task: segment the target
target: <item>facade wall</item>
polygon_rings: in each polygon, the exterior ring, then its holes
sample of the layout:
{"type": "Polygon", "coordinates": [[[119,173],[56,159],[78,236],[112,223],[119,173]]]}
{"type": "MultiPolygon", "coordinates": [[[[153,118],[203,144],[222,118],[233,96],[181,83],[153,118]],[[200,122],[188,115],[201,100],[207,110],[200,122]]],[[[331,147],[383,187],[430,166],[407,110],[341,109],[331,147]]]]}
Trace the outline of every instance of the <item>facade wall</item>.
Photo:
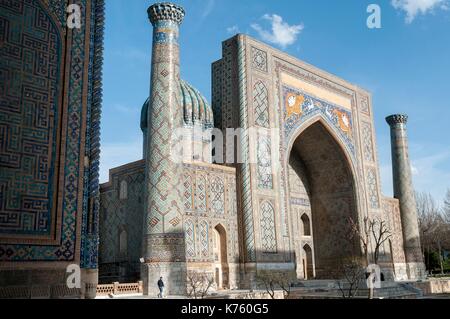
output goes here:
{"type": "Polygon", "coordinates": [[[122,282],[137,282],[140,277],[140,258],[142,258],[142,241],[144,213],[144,194],[143,194],[145,175],[145,162],[139,161],[111,170],[110,179],[109,183],[101,185],[101,196],[100,200],[101,204],[100,217],[100,240],[102,244],[100,245],[99,258],[100,268],[99,279],[101,283],[122,282]]]}
{"type": "MultiPolygon", "coordinates": [[[[223,42],[223,58],[213,64],[213,111],[221,129],[257,127],[260,133],[267,129],[268,134],[262,137],[257,134],[242,137],[243,152],[250,156],[249,150],[256,150],[257,161],[250,164],[235,165],[237,169],[238,206],[240,215],[240,235],[243,241],[240,258],[245,264],[251,281],[255,267],[266,268],[263,263],[270,263],[274,270],[278,265],[293,263],[298,239],[296,229],[292,229],[298,213],[298,204],[289,193],[289,165],[288,160],[297,137],[313,124],[319,122],[325,126],[345,156],[345,163],[350,168],[353,187],[348,199],[355,205],[350,208],[361,228],[364,217],[382,218],[384,213],[382,200],[371,96],[369,92],[309,65],[247,36],[240,35],[223,42]],[[276,251],[269,254],[264,253],[264,238],[261,225],[261,206],[266,200],[270,202],[275,214],[275,229],[276,251]],[[293,97],[301,103],[291,103],[293,97]],[[279,132],[276,136],[268,132],[279,132]]],[[[337,216],[335,221],[344,225],[346,221],[337,216]]],[[[401,235],[401,229],[394,228],[395,236],[401,235]]],[[[397,260],[400,264],[405,261],[398,254],[397,260]]],[[[390,257],[382,256],[385,261],[390,257]]],[[[384,248],[385,256],[389,252],[384,248]]]]}
{"type": "Polygon", "coordinates": [[[101,79],[104,9],[104,0],[79,0],[71,2],[80,6],[82,15],[81,28],[69,29],[66,25],[66,11],[69,1],[37,0],[17,0],[0,3],[0,20],[3,27],[0,66],[4,71],[1,83],[0,110],[0,123],[2,135],[0,183],[0,277],[1,295],[7,297],[14,293],[21,297],[79,295],[80,291],[68,291],[65,280],[67,265],[74,264],[81,266],[88,288],[95,287],[97,263],[98,235],[98,188],[99,130],[101,99],[101,79]]]}
{"type": "MultiPolygon", "coordinates": [[[[185,246],[188,272],[194,271],[215,277],[216,267],[222,273],[227,287],[234,288],[238,286],[239,278],[239,261],[235,171],[234,169],[221,166],[201,163],[183,164],[182,188],[183,200],[182,206],[184,211],[182,223],[184,228],[185,246]],[[224,231],[226,240],[226,262],[221,262],[215,247],[221,243],[216,243],[215,232],[222,227],[224,231]]],[[[144,161],[139,161],[111,170],[109,182],[101,186],[100,237],[100,281],[105,283],[117,281],[122,282],[131,282],[139,280],[139,266],[142,255],[142,241],[144,214],[144,193],[145,165],[144,161]],[[120,237],[124,230],[126,234],[126,249],[121,251],[120,237]]]]}
{"type": "MultiPolygon", "coordinates": [[[[212,65],[212,106],[215,126],[224,132],[223,165],[214,165],[198,162],[183,164],[181,203],[184,211],[182,221],[183,226],[188,275],[194,271],[206,273],[216,278],[217,288],[251,287],[255,285],[255,277],[259,270],[296,274],[299,279],[328,275],[338,259],[362,254],[362,247],[358,240],[346,243],[344,237],[349,231],[349,217],[362,229],[365,216],[385,221],[393,237],[385,242],[381,250],[380,262],[385,278],[404,279],[405,258],[402,245],[402,232],[398,200],[383,197],[381,193],[379,167],[370,94],[366,91],[246,36],[239,35],[223,42],[223,58],[212,65]],[[228,141],[238,138],[241,153],[230,147],[228,141]],[[231,135],[226,130],[230,129],[242,128],[244,132],[237,136],[231,135]],[[220,253],[220,247],[226,247],[226,256],[220,253]],[[244,161],[236,163],[239,154],[244,161]]],[[[132,187],[139,192],[140,182],[135,177],[144,173],[144,162],[137,162],[112,171],[111,183],[102,187],[104,235],[110,242],[100,254],[112,256],[120,251],[122,229],[138,220],[144,205],[137,195],[129,195],[132,187]],[[121,180],[134,181],[127,185],[130,201],[120,200],[121,180]],[[132,223],[127,221],[125,214],[134,215],[132,223]],[[110,222],[104,222],[111,215],[118,216],[110,222]]],[[[128,254],[114,260],[128,260],[132,257],[128,254]]],[[[127,251],[140,249],[134,242],[127,251]]],[[[105,265],[113,260],[101,257],[105,265]]],[[[373,249],[373,243],[369,244],[369,254],[373,249]]],[[[132,271],[132,266],[127,266],[126,272],[132,271]]]]}
{"type": "Polygon", "coordinates": [[[216,278],[216,284],[223,283],[223,288],[237,288],[239,281],[239,248],[237,217],[235,169],[216,165],[195,163],[197,164],[185,164],[184,169],[184,222],[186,246],[186,252],[188,271],[204,272],[215,277],[218,268],[221,278],[216,278]],[[224,236],[225,242],[220,243],[220,235],[224,236]],[[220,250],[226,254],[226,258],[220,256],[220,250]],[[223,226],[224,234],[220,233],[223,226]]]}

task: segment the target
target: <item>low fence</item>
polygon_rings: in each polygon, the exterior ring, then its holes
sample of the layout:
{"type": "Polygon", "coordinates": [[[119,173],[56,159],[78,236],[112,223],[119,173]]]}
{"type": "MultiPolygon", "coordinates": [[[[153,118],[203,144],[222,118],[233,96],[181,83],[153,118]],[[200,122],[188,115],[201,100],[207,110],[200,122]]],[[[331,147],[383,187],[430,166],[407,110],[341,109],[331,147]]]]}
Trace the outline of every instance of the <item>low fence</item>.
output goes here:
{"type": "Polygon", "coordinates": [[[141,280],[140,282],[136,283],[123,283],[123,284],[116,282],[112,284],[100,285],[97,286],[97,296],[117,295],[134,294],[138,294],[143,293],[143,284],[141,280]]]}

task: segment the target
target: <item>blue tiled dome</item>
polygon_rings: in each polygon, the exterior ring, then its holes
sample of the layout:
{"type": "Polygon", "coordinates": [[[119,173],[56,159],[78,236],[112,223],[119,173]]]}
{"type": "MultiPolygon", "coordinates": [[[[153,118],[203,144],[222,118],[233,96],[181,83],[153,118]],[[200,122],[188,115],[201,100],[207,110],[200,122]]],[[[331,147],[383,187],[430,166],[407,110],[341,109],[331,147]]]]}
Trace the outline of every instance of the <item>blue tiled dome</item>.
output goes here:
{"type": "MultiPolygon", "coordinates": [[[[201,124],[205,128],[212,128],[214,122],[212,109],[204,96],[196,89],[191,85],[185,81],[181,79],[180,88],[181,92],[182,104],[184,115],[184,123],[187,125],[201,124]]],[[[147,119],[148,115],[149,97],[145,102],[142,108],[141,115],[141,128],[143,131],[147,129],[147,119]]]]}

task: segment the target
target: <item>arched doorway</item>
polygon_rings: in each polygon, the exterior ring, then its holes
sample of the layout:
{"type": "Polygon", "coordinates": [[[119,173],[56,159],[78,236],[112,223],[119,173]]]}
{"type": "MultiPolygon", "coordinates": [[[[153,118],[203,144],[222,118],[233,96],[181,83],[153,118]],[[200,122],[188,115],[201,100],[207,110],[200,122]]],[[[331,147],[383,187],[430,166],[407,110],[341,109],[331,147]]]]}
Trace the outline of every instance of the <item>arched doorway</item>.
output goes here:
{"type": "MultiPolygon", "coordinates": [[[[324,123],[317,121],[302,132],[293,143],[289,158],[289,168],[300,181],[294,187],[305,189],[302,193],[290,185],[291,206],[296,205],[302,205],[310,211],[312,230],[309,230],[312,240],[313,246],[299,246],[302,251],[297,252],[306,257],[301,258],[306,262],[306,272],[313,271],[317,279],[332,279],[343,260],[349,256],[360,255],[359,243],[356,239],[348,240],[349,218],[357,221],[356,187],[349,157],[324,123]],[[308,258],[310,258],[312,267],[308,267],[308,258]],[[294,200],[293,200],[293,196],[303,196],[294,200]]],[[[303,232],[302,236],[307,236],[308,215],[304,214],[301,217],[303,232]]],[[[306,277],[311,278],[310,274],[306,273],[306,277]]]]}
{"type": "Polygon", "coordinates": [[[215,281],[218,289],[228,289],[229,285],[228,270],[229,269],[228,264],[227,239],[226,231],[224,227],[220,224],[214,228],[214,251],[215,263],[214,267],[215,277],[215,281]]]}
{"type": "Polygon", "coordinates": [[[311,247],[307,244],[306,243],[303,247],[303,256],[302,260],[303,264],[303,272],[304,272],[303,276],[305,280],[310,280],[314,278],[314,269],[313,256],[311,247]]]}

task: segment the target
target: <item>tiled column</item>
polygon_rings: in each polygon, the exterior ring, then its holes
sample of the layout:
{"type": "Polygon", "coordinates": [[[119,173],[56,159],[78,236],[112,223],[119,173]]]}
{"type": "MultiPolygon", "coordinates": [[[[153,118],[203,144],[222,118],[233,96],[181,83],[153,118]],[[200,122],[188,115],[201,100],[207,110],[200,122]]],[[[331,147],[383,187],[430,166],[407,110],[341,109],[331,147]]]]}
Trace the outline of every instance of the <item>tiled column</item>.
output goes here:
{"type": "Polygon", "coordinates": [[[172,135],[176,129],[182,127],[183,113],[180,95],[179,49],[178,43],[179,27],[186,13],[181,7],[168,3],[157,3],[148,9],[149,18],[154,28],[153,37],[153,47],[150,97],[148,115],[148,128],[146,160],[146,194],[143,247],[144,255],[144,262],[142,266],[141,276],[144,284],[144,293],[155,297],[158,293],[157,281],[162,276],[165,283],[165,293],[171,295],[180,295],[186,293],[186,271],[185,248],[182,221],[182,211],[180,190],[181,164],[172,157],[173,144],[172,135]]]}
{"type": "Polygon", "coordinates": [[[417,213],[417,207],[415,199],[409,155],[407,133],[406,125],[408,118],[406,115],[393,115],[386,118],[387,123],[390,125],[391,131],[392,162],[393,168],[394,197],[398,199],[400,203],[400,208],[406,264],[409,278],[413,280],[422,278],[424,275],[424,266],[420,243],[420,236],[417,213]]]}

